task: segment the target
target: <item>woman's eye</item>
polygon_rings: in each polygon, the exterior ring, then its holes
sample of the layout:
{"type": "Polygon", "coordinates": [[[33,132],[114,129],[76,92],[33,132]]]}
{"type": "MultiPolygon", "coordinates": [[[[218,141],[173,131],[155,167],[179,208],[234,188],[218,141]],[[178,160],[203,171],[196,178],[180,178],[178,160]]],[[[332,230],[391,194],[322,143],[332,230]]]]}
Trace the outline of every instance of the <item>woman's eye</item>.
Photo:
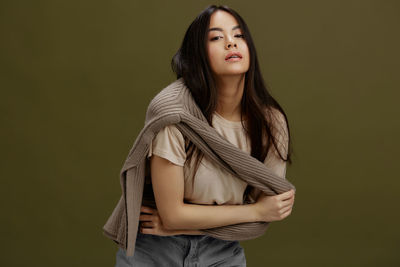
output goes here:
{"type": "MultiPolygon", "coordinates": [[[[220,38],[224,38],[221,36],[217,36],[212,38],[211,37],[211,41],[218,40],[220,38]]],[[[244,38],[244,34],[236,34],[235,37],[244,38]]]]}

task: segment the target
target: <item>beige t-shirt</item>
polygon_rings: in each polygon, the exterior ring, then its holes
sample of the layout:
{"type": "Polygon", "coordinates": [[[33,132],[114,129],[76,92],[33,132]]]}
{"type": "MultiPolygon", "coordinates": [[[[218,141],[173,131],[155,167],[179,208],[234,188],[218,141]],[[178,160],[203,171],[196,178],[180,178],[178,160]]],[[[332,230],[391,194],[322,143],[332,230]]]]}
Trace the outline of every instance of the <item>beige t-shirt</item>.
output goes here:
{"type": "MultiPolygon", "coordinates": [[[[244,192],[248,184],[247,183],[232,175],[214,163],[205,155],[200,163],[194,179],[193,190],[192,189],[192,172],[195,159],[191,160],[191,167],[186,160],[185,145],[185,141],[181,132],[177,129],[175,125],[168,125],[159,131],[150,144],[150,149],[147,157],[151,157],[152,154],[162,157],[177,165],[182,166],[185,180],[184,197],[185,202],[197,204],[243,204],[244,192]]],[[[224,118],[219,114],[215,112],[212,119],[212,123],[217,132],[219,133],[234,145],[249,154],[251,149],[250,145],[250,141],[243,128],[241,122],[230,121],[224,118]]],[[[285,178],[286,172],[286,162],[280,159],[280,157],[270,152],[264,163],[268,166],[278,175],[285,178]]],[[[252,188],[250,195],[254,200],[260,191],[258,189],[252,188]]],[[[281,138],[277,140],[283,141],[285,139],[281,138]]]]}

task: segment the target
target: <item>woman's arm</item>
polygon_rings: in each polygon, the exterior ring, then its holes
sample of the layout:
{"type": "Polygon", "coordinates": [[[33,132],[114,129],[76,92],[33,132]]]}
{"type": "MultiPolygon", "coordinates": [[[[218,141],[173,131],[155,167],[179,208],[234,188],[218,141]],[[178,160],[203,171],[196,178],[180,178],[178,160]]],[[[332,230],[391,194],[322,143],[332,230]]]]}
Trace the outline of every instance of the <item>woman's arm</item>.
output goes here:
{"type": "Polygon", "coordinates": [[[255,204],[239,205],[208,205],[190,204],[184,203],[184,180],[183,167],[172,163],[163,158],[153,154],[150,160],[152,182],[155,200],[160,217],[164,225],[167,229],[184,231],[189,230],[194,230],[205,229],[234,224],[248,222],[254,222],[259,221],[258,214],[255,208],[255,204]]]}

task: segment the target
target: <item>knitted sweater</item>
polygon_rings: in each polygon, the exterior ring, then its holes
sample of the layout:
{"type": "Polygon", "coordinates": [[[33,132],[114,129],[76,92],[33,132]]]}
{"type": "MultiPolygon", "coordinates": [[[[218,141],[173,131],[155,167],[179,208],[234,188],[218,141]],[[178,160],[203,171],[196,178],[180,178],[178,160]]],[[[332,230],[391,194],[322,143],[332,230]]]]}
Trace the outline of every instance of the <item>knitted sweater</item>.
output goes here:
{"type": "MultiPolygon", "coordinates": [[[[103,234],[127,251],[127,256],[133,256],[137,237],[140,211],[142,205],[156,208],[151,182],[149,161],[146,156],[149,150],[149,145],[157,133],[167,125],[173,124],[204,153],[219,166],[256,188],[271,196],[282,193],[295,188],[289,181],[276,175],[264,164],[255,158],[236,147],[224,138],[210,125],[193,98],[190,91],[185,84],[183,78],[179,78],[161,90],[150,102],[147,109],[144,126],[138,135],[126,159],[120,172],[120,182],[122,189],[122,194],[115,208],[103,228],[103,234]]],[[[270,222],[248,222],[198,230],[206,235],[225,240],[248,240],[263,236],[270,222]]],[[[255,201],[244,201],[249,204],[255,201]]]]}

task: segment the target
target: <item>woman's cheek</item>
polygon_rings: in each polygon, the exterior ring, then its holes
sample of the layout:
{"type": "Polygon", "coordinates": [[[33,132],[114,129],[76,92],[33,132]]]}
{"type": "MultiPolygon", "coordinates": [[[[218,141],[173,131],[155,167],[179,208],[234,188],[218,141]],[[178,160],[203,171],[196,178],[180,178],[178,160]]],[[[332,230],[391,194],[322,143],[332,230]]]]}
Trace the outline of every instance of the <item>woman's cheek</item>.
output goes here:
{"type": "Polygon", "coordinates": [[[214,69],[217,65],[218,67],[218,62],[216,62],[217,58],[218,58],[216,50],[211,47],[209,51],[209,60],[210,64],[214,69]]]}

